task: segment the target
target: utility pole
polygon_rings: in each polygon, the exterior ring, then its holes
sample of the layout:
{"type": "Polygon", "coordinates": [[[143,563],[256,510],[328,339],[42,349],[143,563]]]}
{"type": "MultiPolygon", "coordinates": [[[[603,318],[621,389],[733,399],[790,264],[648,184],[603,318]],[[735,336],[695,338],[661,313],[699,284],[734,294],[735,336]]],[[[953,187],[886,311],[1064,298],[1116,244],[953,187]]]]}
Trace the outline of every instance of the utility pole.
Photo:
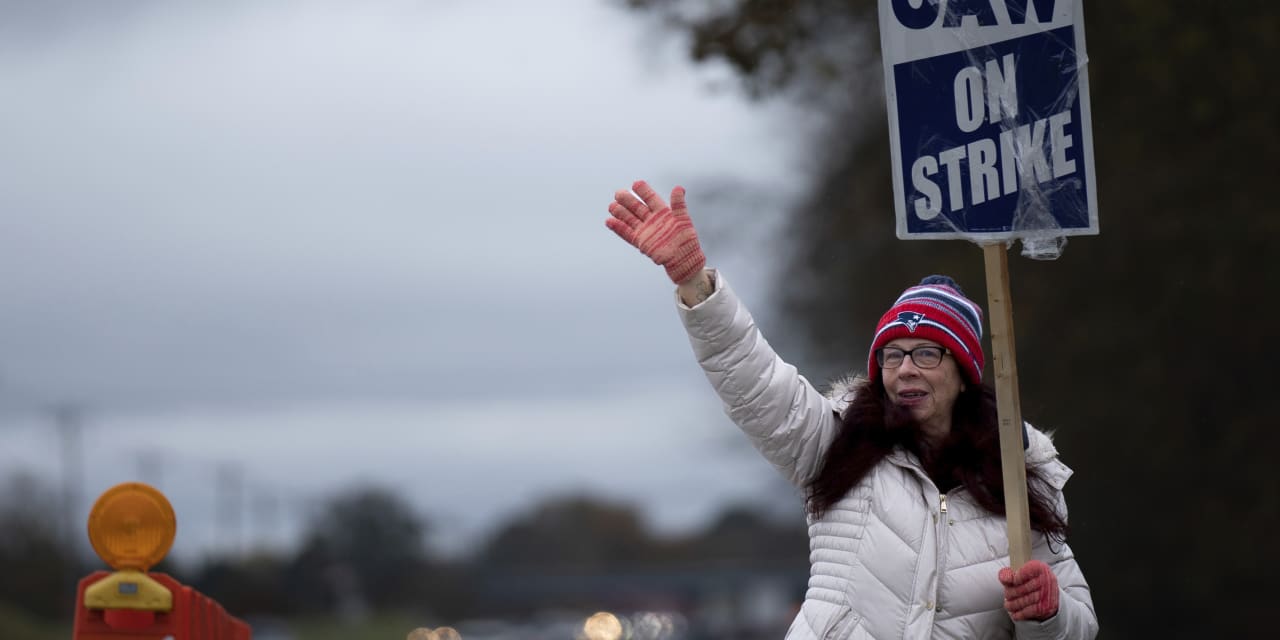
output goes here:
{"type": "Polygon", "coordinates": [[[83,489],[84,475],[84,462],[82,444],[83,411],[78,405],[66,403],[55,406],[52,411],[60,442],[62,483],[62,514],[61,533],[69,548],[79,557],[80,540],[78,522],[80,498],[83,489]]]}
{"type": "Polygon", "coordinates": [[[65,574],[61,577],[66,589],[73,590],[78,579],[83,557],[81,551],[84,541],[82,525],[77,526],[77,522],[81,522],[79,510],[84,482],[84,462],[82,442],[83,412],[79,405],[72,403],[64,403],[53,406],[51,411],[60,446],[61,462],[61,518],[59,535],[70,562],[65,574]]]}
{"type": "Polygon", "coordinates": [[[232,557],[240,557],[242,550],[241,543],[243,504],[243,471],[238,463],[231,462],[218,463],[216,471],[215,492],[215,530],[220,538],[213,546],[224,550],[232,557]]]}

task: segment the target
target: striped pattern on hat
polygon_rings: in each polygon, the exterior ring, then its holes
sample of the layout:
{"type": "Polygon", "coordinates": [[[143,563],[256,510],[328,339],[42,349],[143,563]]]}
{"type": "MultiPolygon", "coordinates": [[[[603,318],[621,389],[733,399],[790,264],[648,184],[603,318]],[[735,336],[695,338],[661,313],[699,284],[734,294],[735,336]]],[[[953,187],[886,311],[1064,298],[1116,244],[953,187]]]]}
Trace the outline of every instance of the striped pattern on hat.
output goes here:
{"type": "Polygon", "coordinates": [[[973,384],[980,384],[985,360],[981,345],[982,331],[982,313],[978,305],[964,296],[959,286],[949,276],[928,276],[918,285],[906,289],[879,321],[873,340],[868,362],[868,376],[874,380],[880,373],[874,352],[895,339],[909,337],[934,341],[951,351],[965,378],[973,384]]]}

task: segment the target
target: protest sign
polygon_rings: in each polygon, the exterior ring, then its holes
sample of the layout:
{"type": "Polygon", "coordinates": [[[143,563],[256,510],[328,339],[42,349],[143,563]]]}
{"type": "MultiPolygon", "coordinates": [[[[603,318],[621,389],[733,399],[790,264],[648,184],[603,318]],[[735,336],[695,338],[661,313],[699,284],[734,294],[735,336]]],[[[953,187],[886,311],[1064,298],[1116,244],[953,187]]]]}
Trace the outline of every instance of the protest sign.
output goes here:
{"type": "Polygon", "coordinates": [[[1088,89],[1082,15],[1079,0],[881,0],[879,9],[891,142],[898,237],[906,239],[964,238],[978,242],[1098,233],[1088,89]]]}

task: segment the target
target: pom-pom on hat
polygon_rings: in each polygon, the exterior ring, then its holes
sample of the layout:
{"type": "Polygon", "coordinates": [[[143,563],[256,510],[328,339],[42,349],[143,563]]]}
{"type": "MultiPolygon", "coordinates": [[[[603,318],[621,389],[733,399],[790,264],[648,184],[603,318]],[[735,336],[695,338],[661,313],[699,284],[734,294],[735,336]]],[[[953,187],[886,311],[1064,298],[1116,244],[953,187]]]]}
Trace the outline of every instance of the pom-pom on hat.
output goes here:
{"type": "Polygon", "coordinates": [[[933,275],[925,278],[917,285],[905,290],[890,309],[879,320],[869,356],[868,377],[874,379],[881,373],[874,352],[897,338],[916,338],[934,341],[951,352],[966,380],[973,384],[981,384],[981,374],[985,361],[981,345],[982,329],[982,313],[977,304],[965,297],[959,286],[948,276],[933,275]]]}

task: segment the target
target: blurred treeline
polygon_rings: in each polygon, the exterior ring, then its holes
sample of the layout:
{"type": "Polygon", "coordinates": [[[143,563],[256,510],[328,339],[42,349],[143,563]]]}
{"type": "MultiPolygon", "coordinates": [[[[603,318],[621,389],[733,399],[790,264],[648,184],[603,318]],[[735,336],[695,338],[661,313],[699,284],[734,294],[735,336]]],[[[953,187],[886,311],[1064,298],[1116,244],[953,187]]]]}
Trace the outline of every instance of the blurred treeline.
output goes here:
{"type": "MultiPolygon", "coordinates": [[[[1090,581],[1105,637],[1261,637],[1275,632],[1258,613],[1280,599],[1276,534],[1280,529],[1280,483],[1271,463],[1280,446],[1275,400],[1280,349],[1277,339],[1280,153],[1280,4],[1259,0],[1210,3],[1181,0],[1099,0],[1084,3],[1101,235],[1072,238],[1057,261],[1039,262],[1011,255],[1010,268],[1023,416],[1050,431],[1076,476],[1067,486],[1073,546],[1090,581]]],[[[627,1],[688,40],[691,58],[734,68],[751,98],[792,101],[797,107],[796,133],[808,151],[807,179],[778,247],[787,257],[776,271],[779,306],[770,338],[814,381],[862,369],[875,322],[904,287],[931,273],[949,273],[986,306],[982,251],[964,241],[901,241],[895,238],[889,149],[875,0],[730,0],[723,2],[627,1]]],[[[696,192],[689,190],[696,220],[696,192]]]]}
{"type": "MultiPolygon", "coordinates": [[[[586,496],[554,496],[499,524],[465,556],[445,556],[427,545],[432,523],[392,490],[363,485],[329,497],[315,510],[296,549],[209,556],[189,564],[168,558],[152,570],[168,573],[219,601],[232,615],[277,626],[285,621],[324,619],[357,627],[371,617],[393,615],[430,628],[481,620],[522,621],[559,612],[671,612],[689,621],[685,637],[780,637],[802,597],[806,579],[807,538],[800,518],[785,522],[747,506],[728,507],[704,530],[674,537],[655,534],[633,507],[586,496]],[[767,617],[758,615],[760,585],[770,585],[776,601],[767,617]]],[[[27,475],[15,475],[0,482],[0,638],[49,637],[71,624],[76,580],[94,570],[107,569],[97,558],[86,558],[83,528],[68,535],[62,531],[60,502],[54,489],[27,475]],[[36,628],[55,630],[37,635],[36,628]]]]}

